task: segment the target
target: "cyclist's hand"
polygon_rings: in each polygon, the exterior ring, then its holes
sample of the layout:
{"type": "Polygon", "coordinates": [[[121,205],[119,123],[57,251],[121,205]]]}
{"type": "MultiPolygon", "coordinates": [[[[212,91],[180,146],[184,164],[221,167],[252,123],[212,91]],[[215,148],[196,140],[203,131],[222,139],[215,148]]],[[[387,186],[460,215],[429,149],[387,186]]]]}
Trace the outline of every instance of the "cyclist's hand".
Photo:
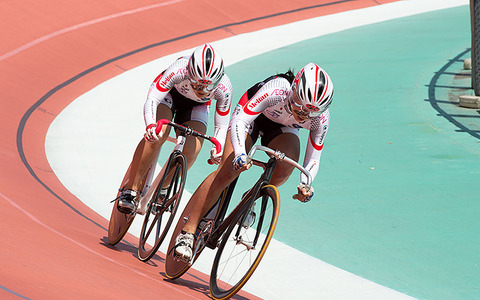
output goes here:
{"type": "Polygon", "coordinates": [[[294,197],[291,198],[296,199],[304,203],[305,203],[311,200],[314,194],[314,188],[311,186],[301,183],[297,186],[298,193],[292,196],[294,197]]]}
{"type": "Polygon", "coordinates": [[[251,164],[248,162],[248,158],[246,154],[242,153],[242,154],[236,156],[234,160],[233,161],[233,166],[236,171],[241,171],[249,169],[249,168],[251,164]]]}
{"type": "Polygon", "coordinates": [[[145,140],[148,142],[153,143],[159,140],[159,138],[155,131],[156,129],[156,124],[151,124],[147,126],[146,131],[144,135],[145,140]]]}
{"type": "Polygon", "coordinates": [[[211,149],[210,154],[210,159],[207,161],[211,164],[219,165],[218,164],[220,163],[222,156],[222,151],[217,154],[217,151],[215,146],[211,149]]]}

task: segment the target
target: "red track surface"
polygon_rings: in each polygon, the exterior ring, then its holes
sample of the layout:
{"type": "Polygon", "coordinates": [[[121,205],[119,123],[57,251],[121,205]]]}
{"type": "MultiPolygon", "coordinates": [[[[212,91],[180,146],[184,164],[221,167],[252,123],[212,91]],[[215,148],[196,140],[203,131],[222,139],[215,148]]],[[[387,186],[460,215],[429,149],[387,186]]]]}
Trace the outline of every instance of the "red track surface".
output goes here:
{"type": "MultiPolygon", "coordinates": [[[[106,242],[106,228],[109,222],[91,210],[63,187],[49,166],[44,151],[44,139],[50,123],[71,101],[100,83],[127,70],[165,55],[230,36],[300,20],[394,1],[353,0],[349,1],[277,0],[269,4],[251,0],[235,1],[214,0],[210,1],[188,0],[157,1],[141,0],[133,1],[121,0],[95,1],[91,0],[51,1],[0,1],[0,100],[2,105],[0,122],[2,131],[0,138],[0,214],[2,246],[0,250],[0,299],[19,296],[37,299],[82,299],[93,296],[105,299],[158,297],[166,299],[208,298],[208,276],[193,270],[174,282],[164,281],[162,257],[158,256],[146,264],[136,259],[136,238],[130,235],[116,247],[109,247],[106,242]]],[[[254,296],[242,292],[237,298],[254,296]]]]}

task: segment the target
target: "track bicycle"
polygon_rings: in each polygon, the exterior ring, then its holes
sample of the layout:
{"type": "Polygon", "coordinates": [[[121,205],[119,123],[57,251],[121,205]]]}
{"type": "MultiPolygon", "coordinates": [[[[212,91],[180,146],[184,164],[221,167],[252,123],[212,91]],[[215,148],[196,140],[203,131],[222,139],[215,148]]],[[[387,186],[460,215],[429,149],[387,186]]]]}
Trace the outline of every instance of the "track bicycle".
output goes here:
{"type": "Polygon", "coordinates": [[[217,153],[221,151],[220,143],[214,138],[196,131],[191,128],[180,125],[165,119],[162,119],[157,122],[156,133],[159,134],[163,125],[167,125],[175,128],[178,134],[177,139],[170,138],[168,139],[175,142],[175,146],[166,162],[152,183],[159,153],[138,186],[141,191],[136,209],[132,213],[126,214],[121,212],[117,209],[118,201],[120,195],[128,181],[129,167],[123,180],[113,207],[109,225],[108,240],[111,245],[117,244],[124,236],[127,232],[137,214],[146,214],[140,237],[138,255],[141,260],[145,261],[151,258],[158,249],[166,234],[172,222],[179,204],[186,180],[187,164],[186,159],[182,152],[186,138],[189,135],[206,139],[215,144],[217,153]],[[154,246],[150,247],[146,241],[152,233],[156,234],[151,236],[154,238],[154,246]],[[162,187],[168,187],[163,190],[162,187]]]}
{"type": "Polygon", "coordinates": [[[262,259],[271,240],[279,217],[280,199],[277,187],[269,183],[278,161],[284,161],[294,166],[307,176],[307,185],[311,186],[312,178],[309,172],[295,161],[287,157],[283,153],[264,146],[254,145],[248,155],[248,159],[254,165],[262,167],[264,170],[259,179],[250,190],[244,193],[239,203],[232,211],[227,214],[229,205],[238,177],[225,189],[212,209],[205,215],[197,228],[191,261],[184,261],[176,257],[174,251],[177,236],[186,222],[194,206],[192,202],[188,203],[179,219],[168,247],[165,265],[165,273],[168,279],[175,279],[180,277],[191,267],[205,247],[217,250],[212,267],[209,284],[211,296],[215,299],[228,299],[237,293],[249,279],[262,259]],[[266,162],[252,158],[257,150],[262,150],[271,156],[266,162]]]}

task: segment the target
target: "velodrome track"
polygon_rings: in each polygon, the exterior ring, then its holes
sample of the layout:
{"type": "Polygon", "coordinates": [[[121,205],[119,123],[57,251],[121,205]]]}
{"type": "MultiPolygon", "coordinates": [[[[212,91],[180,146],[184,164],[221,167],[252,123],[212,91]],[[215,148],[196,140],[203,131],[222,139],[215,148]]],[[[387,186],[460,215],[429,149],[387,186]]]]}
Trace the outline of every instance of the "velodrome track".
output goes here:
{"type": "MultiPolygon", "coordinates": [[[[329,3],[298,2],[294,4],[277,2],[274,7],[246,1],[235,3],[236,7],[226,7],[224,3],[201,14],[192,12],[212,7],[213,3],[199,3],[191,1],[173,1],[157,4],[146,1],[131,3],[112,3],[107,7],[98,7],[92,2],[70,3],[64,7],[53,4],[40,6],[33,1],[16,4],[2,4],[2,12],[9,12],[2,21],[11,26],[3,26],[0,62],[2,111],[1,199],[5,204],[2,212],[2,249],[0,295],[37,299],[68,298],[83,298],[93,295],[112,299],[149,296],[169,299],[184,298],[208,298],[207,276],[193,270],[176,283],[164,281],[161,255],[147,265],[134,258],[136,238],[128,235],[125,242],[114,248],[108,247],[105,240],[107,220],[84,204],[66,189],[53,172],[45,153],[45,138],[49,126],[68,104],[99,84],[138,66],[166,55],[191,48],[205,41],[214,41],[264,28],[328,14],[386,3],[391,1],[341,1],[329,3]],[[180,14],[192,23],[172,17],[180,14]],[[170,16],[168,23],[163,20],[158,15],[170,16]]],[[[115,129],[107,126],[100,135],[105,139],[110,139],[115,129]]],[[[126,112],[113,111],[117,118],[122,118],[126,112]]],[[[74,128],[62,134],[75,136],[74,128]]],[[[237,298],[253,296],[242,291],[237,298]]],[[[399,297],[404,297],[394,292],[386,292],[399,297]]],[[[84,122],[96,122],[87,117],[84,122]]],[[[90,115],[100,118],[93,110],[90,115]]],[[[122,132],[115,139],[122,140],[122,132]]],[[[353,295],[347,293],[342,296],[346,298],[353,295]]]]}

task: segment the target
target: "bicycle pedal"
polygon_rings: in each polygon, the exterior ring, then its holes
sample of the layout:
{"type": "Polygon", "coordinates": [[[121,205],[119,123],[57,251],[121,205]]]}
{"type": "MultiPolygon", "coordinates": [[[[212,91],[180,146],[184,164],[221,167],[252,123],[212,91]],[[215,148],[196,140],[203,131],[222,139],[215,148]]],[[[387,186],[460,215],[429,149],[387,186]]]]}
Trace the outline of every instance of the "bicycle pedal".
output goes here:
{"type": "Polygon", "coordinates": [[[158,214],[158,207],[162,206],[160,205],[159,205],[155,203],[153,204],[152,205],[151,214],[156,215],[158,214]]]}

